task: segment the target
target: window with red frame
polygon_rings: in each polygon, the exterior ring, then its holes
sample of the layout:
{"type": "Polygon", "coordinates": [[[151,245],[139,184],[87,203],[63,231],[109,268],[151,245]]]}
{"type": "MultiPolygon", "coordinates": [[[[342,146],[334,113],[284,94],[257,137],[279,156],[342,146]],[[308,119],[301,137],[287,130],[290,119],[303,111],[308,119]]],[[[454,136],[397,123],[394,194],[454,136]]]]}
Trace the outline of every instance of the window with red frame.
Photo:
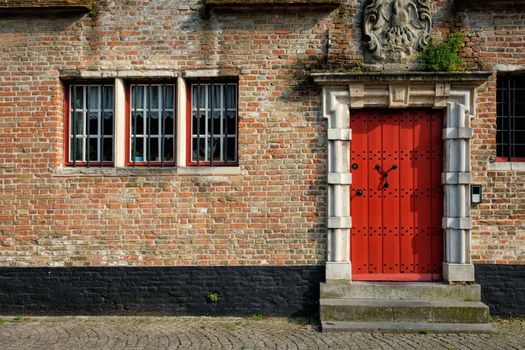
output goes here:
{"type": "Polygon", "coordinates": [[[236,82],[221,81],[223,82],[196,82],[189,85],[188,102],[189,100],[188,117],[188,165],[208,165],[219,166],[236,165],[238,161],[238,137],[237,106],[238,86],[236,82]]]}
{"type": "Polygon", "coordinates": [[[525,74],[517,75],[497,76],[497,132],[496,136],[497,158],[498,161],[525,161],[525,74]]]}
{"type": "Polygon", "coordinates": [[[127,164],[139,166],[154,166],[175,165],[175,138],[176,134],[175,123],[175,84],[132,84],[129,88],[128,108],[127,119],[128,131],[127,164]]]}
{"type": "Polygon", "coordinates": [[[66,133],[67,137],[66,158],[66,164],[74,166],[100,166],[113,164],[114,156],[114,84],[81,84],[73,83],[68,86],[66,94],[66,133]]]}

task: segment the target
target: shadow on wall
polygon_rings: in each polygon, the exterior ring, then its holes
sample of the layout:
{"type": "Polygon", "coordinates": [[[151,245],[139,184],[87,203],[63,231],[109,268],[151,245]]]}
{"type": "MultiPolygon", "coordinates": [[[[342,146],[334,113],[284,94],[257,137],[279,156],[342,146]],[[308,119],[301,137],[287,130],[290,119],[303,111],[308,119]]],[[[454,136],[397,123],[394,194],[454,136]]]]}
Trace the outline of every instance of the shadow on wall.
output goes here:
{"type": "Polygon", "coordinates": [[[477,264],[475,268],[476,282],[481,285],[482,301],[489,306],[491,315],[502,317],[525,317],[525,265],[506,265],[484,264],[477,264]]]}
{"type": "Polygon", "coordinates": [[[85,13],[75,12],[66,16],[57,16],[51,15],[47,16],[42,13],[31,12],[24,16],[4,14],[0,14],[0,34],[32,34],[59,33],[65,31],[85,16],[89,15],[85,13]]]}
{"type": "Polygon", "coordinates": [[[120,267],[0,268],[0,314],[9,315],[217,315],[248,316],[256,314],[283,316],[291,315],[296,316],[317,314],[319,306],[319,282],[324,279],[324,266],[244,266],[233,267],[219,266],[217,267],[120,267]]]}

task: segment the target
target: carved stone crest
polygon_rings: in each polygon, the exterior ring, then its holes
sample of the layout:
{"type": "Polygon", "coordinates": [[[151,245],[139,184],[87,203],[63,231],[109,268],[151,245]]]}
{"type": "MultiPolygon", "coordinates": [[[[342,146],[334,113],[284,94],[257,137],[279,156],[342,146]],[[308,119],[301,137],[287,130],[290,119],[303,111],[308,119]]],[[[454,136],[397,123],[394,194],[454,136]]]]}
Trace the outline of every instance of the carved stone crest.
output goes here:
{"type": "Polygon", "coordinates": [[[383,61],[390,63],[402,63],[408,61],[413,54],[428,45],[432,26],[431,0],[370,0],[364,11],[364,38],[366,45],[376,60],[383,61]]]}

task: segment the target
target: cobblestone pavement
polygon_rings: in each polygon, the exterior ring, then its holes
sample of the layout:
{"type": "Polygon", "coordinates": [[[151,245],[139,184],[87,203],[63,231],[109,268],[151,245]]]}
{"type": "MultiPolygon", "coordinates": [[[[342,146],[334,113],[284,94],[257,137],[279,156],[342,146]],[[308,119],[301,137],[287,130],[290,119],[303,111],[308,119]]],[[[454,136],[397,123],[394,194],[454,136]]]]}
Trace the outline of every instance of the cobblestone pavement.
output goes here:
{"type": "Polygon", "coordinates": [[[497,333],[491,334],[386,333],[355,332],[351,333],[320,333],[318,326],[302,320],[279,318],[271,318],[260,320],[251,318],[167,317],[1,317],[0,322],[0,350],[15,349],[179,349],[474,349],[478,350],[493,349],[525,349],[525,320],[505,320],[493,322],[497,333]]]}

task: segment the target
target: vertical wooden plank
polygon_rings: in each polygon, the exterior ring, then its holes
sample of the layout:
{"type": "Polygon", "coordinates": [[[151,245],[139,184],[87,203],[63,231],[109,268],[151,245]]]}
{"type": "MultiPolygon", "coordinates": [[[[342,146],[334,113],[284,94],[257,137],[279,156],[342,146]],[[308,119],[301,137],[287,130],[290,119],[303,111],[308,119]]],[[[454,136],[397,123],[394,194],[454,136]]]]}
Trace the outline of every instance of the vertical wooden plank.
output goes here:
{"type": "Polygon", "coordinates": [[[399,229],[400,210],[399,203],[399,160],[398,156],[399,148],[399,117],[400,113],[397,111],[388,111],[383,113],[382,126],[382,170],[385,174],[382,180],[383,189],[382,194],[383,226],[383,273],[388,274],[396,274],[400,273],[400,252],[399,229]]]}
{"type": "Polygon", "coordinates": [[[443,246],[443,231],[442,227],[443,205],[443,187],[441,183],[441,175],[443,168],[443,144],[442,140],[443,118],[443,112],[439,111],[433,111],[431,118],[431,208],[431,271],[433,280],[441,280],[442,276],[443,246]]]}
{"type": "Polygon", "coordinates": [[[414,189],[413,185],[414,173],[413,146],[414,118],[410,112],[406,111],[400,115],[399,139],[400,157],[399,163],[400,185],[400,193],[399,204],[402,209],[400,215],[400,273],[405,274],[410,274],[414,273],[414,247],[413,243],[414,231],[414,189]]]}
{"type": "Polygon", "coordinates": [[[351,153],[351,158],[350,171],[352,174],[352,185],[350,195],[352,223],[351,236],[351,252],[352,270],[354,278],[359,279],[359,275],[368,274],[368,169],[368,152],[367,143],[368,139],[367,132],[367,118],[368,114],[361,111],[352,112],[350,126],[352,130],[351,153]],[[364,191],[361,196],[357,195],[358,190],[364,191]],[[357,169],[352,168],[352,164],[356,164],[357,169]]]}
{"type": "Polygon", "coordinates": [[[369,274],[378,274],[382,273],[382,258],[383,254],[382,237],[382,174],[376,169],[376,165],[381,165],[382,137],[382,132],[381,123],[382,119],[381,114],[377,111],[369,115],[368,128],[368,163],[367,167],[368,175],[368,187],[369,199],[368,203],[369,229],[369,274]]]}
{"type": "Polygon", "coordinates": [[[415,273],[421,275],[426,274],[430,274],[431,256],[431,241],[430,237],[431,219],[431,209],[430,190],[431,186],[430,147],[430,141],[431,137],[430,132],[430,118],[427,112],[415,111],[414,136],[414,162],[415,166],[414,173],[414,206],[415,210],[414,221],[415,233],[414,231],[415,261],[415,273]]]}

